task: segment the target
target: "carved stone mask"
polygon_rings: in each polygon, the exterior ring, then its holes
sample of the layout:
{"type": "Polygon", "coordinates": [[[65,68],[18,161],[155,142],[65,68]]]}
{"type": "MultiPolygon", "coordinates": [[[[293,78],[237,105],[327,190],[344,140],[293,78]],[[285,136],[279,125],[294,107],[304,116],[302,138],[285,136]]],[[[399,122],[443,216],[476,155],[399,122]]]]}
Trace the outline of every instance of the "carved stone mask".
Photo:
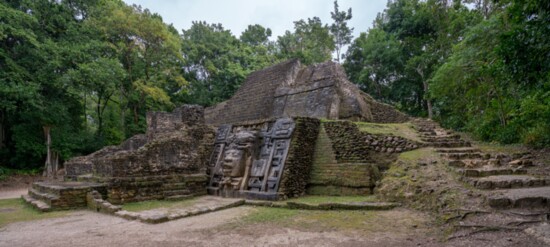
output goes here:
{"type": "Polygon", "coordinates": [[[254,131],[247,131],[243,130],[236,133],[228,138],[230,142],[224,153],[222,168],[224,177],[240,177],[244,176],[244,171],[247,164],[247,160],[252,156],[253,152],[254,145],[256,141],[257,137],[257,133],[254,131]]]}

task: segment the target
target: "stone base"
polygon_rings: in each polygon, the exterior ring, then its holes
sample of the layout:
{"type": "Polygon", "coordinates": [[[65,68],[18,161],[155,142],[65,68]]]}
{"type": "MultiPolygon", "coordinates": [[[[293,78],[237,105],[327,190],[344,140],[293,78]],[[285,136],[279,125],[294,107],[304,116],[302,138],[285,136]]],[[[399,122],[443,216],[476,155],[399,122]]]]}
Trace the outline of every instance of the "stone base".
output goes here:
{"type": "Polygon", "coordinates": [[[29,190],[28,196],[23,197],[27,203],[29,203],[41,211],[62,210],[79,208],[83,208],[87,206],[87,200],[86,196],[88,192],[95,191],[99,191],[96,193],[106,194],[106,189],[104,184],[95,183],[73,182],[35,182],[29,190]]]}
{"type": "Polygon", "coordinates": [[[229,198],[242,198],[250,200],[268,200],[273,201],[282,200],[286,197],[281,193],[271,192],[265,192],[243,191],[229,191],[221,190],[216,187],[208,187],[207,190],[209,195],[219,196],[229,198]]]}
{"type": "Polygon", "coordinates": [[[338,196],[346,196],[371,195],[373,189],[370,187],[347,187],[343,186],[325,185],[308,185],[306,193],[309,195],[315,195],[338,196]]]}

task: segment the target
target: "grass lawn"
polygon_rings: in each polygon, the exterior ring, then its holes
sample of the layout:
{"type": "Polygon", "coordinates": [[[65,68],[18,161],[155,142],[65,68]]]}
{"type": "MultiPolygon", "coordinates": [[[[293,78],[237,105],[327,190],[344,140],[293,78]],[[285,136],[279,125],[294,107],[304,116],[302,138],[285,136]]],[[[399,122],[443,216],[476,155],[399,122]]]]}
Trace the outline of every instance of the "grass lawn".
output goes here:
{"type": "Polygon", "coordinates": [[[358,127],[360,131],[375,134],[392,135],[402,137],[414,141],[421,142],[420,138],[419,138],[417,133],[412,127],[412,123],[384,123],[386,124],[363,122],[354,122],[358,127]]]}
{"type": "Polygon", "coordinates": [[[370,195],[368,196],[306,196],[295,198],[293,198],[286,201],[291,202],[296,202],[313,204],[328,203],[338,203],[361,202],[373,202],[377,201],[377,199],[374,195],[370,195]]]}
{"type": "Polygon", "coordinates": [[[225,227],[230,228],[250,226],[250,225],[276,227],[286,227],[310,230],[315,231],[330,231],[339,230],[348,231],[371,232],[387,231],[398,232],[405,231],[419,225],[425,225],[430,219],[423,215],[406,210],[368,211],[359,210],[361,211],[344,210],[340,211],[312,210],[300,210],[281,208],[256,207],[246,216],[236,221],[225,226],[225,227]]]}
{"type": "Polygon", "coordinates": [[[42,213],[34,209],[30,206],[24,203],[22,199],[17,198],[15,199],[4,199],[0,200],[0,227],[3,227],[10,223],[43,219],[59,217],[65,216],[70,212],[66,211],[62,211],[42,213]]]}

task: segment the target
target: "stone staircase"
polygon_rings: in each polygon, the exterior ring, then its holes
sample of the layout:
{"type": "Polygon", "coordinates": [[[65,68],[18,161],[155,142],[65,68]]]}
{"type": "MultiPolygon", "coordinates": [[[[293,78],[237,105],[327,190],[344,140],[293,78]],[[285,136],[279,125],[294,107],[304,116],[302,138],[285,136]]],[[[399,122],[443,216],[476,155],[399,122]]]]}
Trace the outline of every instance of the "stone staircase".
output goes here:
{"type": "Polygon", "coordinates": [[[105,186],[101,184],[82,182],[35,182],[29,190],[28,194],[21,196],[23,200],[38,210],[44,212],[56,210],[62,210],[78,208],[85,208],[87,205],[87,193],[93,191],[99,191],[105,193],[105,186]]]}
{"type": "Polygon", "coordinates": [[[527,209],[550,209],[550,177],[542,176],[533,172],[534,165],[530,158],[529,154],[517,154],[513,155],[484,153],[480,150],[471,146],[469,142],[462,140],[460,136],[442,128],[435,122],[424,119],[416,119],[414,123],[422,139],[430,146],[435,147],[437,152],[446,160],[448,165],[454,168],[461,176],[462,181],[482,191],[491,207],[497,209],[508,209],[512,208],[527,209]]]}

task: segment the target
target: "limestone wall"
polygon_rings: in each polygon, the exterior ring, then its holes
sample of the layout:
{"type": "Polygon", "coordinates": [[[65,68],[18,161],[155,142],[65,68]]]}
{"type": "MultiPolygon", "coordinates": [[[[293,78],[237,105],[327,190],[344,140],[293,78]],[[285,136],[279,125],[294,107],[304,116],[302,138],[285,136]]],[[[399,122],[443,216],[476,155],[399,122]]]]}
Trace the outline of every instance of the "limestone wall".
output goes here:
{"type": "Polygon", "coordinates": [[[398,111],[390,105],[379,102],[375,100],[369,95],[365,93],[361,93],[365,99],[365,101],[369,104],[372,114],[372,122],[381,123],[401,123],[410,120],[408,116],[398,111]]]}
{"type": "Polygon", "coordinates": [[[307,187],[307,193],[315,195],[367,195],[372,193],[377,181],[382,177],[380,171],[397,158],[397,153],[419,147],[414,142],[400,137],[377,135],[361,132],[353,122],[347,121],[334,121],[332,122],[323,122],[321,125],[315,148],[311,177],[308,182],[307,187]]]}
{"type": "Polygon", "coordinates": [[[333,62],[327,62],[304,67],[296,60],[292,60],[252,73],[245,81],[232,98],[215,106],[206,109],[205,119],[207,123],[217,126],[225,124],[241,123],[245,121],[263,120],[286,117],[305,117],[335,119],[344,119],[357,121],[380,122],[406,121],[406,116],[387,105],[378,103],[369,97],[365,97],[359,88],[348,80],[342,66],[333,62]]]}
{"type": "Polygon", "coordinates": [[[178,108],[171,113],[161,112],[151,112],[147,114],[147,134],[134,136],[118,146],[105,148],[88,156],[73,158],[66,163],[67,174],[66,179],[100,182],[105,184],[107,188],[107,201],[114,203],[121,203],[145,200],[174,198],[205,194],[208,178],[206,174],[206,170],[214,139],[214,129],[204,124],[203,108],[199,106],[188,105],[178,108]]]}
{"type": "Polygon", "coordinates": [[[287,85],[294,75],[300,68],[300,64],[298,60],[289,60],[289,61],[258,71],[252,73],[245,80],[232,98],[227,101],[205,110],[205,118],[207,123],[215,125],[239,123],[246,121],[264,119],[272,119],[271,114],[273,110],[273,101],[276,88],[282,85],[287,85]]]}
{"type": "Polygon", "coordinates": [[[283,173],[279,193],[283,194],[286,197],[295,197],[304,195],[306,190],[306,186],[309,180],[313,162],[313,157],[315,149],[315,142],[319,132],[320,122],[318,119],[308,118],[295,118],[296,124],[296,128],[292,138],[290,148],[283,173]]]}

